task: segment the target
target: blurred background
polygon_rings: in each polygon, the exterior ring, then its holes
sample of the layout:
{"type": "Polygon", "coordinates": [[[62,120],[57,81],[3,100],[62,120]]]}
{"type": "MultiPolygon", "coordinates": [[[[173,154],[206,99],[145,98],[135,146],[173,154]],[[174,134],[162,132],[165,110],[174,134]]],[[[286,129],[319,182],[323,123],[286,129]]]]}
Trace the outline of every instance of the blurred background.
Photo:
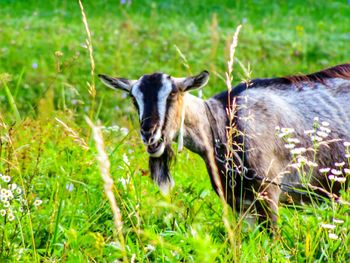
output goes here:
{"type": "MultiPolygon", "coordinates": [[[[211,79],[208,87],[204,91],[204,96],[208,97],[225,88],[224,82],[218,76],[224,76],[228,54],[228,47],[232,39],[232,35],[238,25],[243,24],[236,56],[245,67],[250,66],[251,78],[282,76],[301,72],[308,73],[341,63],[349,61],[350,21],[350,5],[345,1],[207,1],[142,1],[100,1],[83,1],[92,37],[93,53],[96,67],[95,72],[130,78],[137,78],[143,74],[159,71],[176,76],[183,76],[206,69],[211,72],[211,79]],[[186,57],[189,67],[186,68],[175,47],[176,45],[186,57]]],[[[87,91],[86,83],[90,78],[90,68],[88,50],[85,42],[86,34],[82,21],[81,12],[77,1],[25,1],[1,0],[0,17],[0,74],[8,73],[12,80],[8,85],[13,92],[18,109],[23,115],[34,116],[38,113],[38,102],[51,87],[54,91],[54,109],[69,109],[80,114],[90,108],[87,91]]],[[[125,117],[125,101],[120,93],[112,93],[96,81],[97,101],[103,101],[103,109],[99,112],[102,119],[108,122],[112,112],[115,119],[125,117]],[[111,112],[117,105],[122,109],[111,112]]],[[[234,84],[238,83],[244,76],[239,66],[235,65],[234,84]]],[[[6,97],[1,95],[1,110],[7,109],[8,105],[6,97]]]]}

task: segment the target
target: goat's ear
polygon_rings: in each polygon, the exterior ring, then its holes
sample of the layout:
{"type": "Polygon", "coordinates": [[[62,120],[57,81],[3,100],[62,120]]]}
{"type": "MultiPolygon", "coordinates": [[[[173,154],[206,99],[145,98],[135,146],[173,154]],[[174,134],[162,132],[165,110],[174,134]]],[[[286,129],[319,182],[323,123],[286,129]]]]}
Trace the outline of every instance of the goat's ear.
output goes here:
{"type": "Polygon", "coordinates": [[[200,74],[193,76],[185,78],[173,78],[175,83],[177,87],[183,91],[187,91],[200,88],[204,86],[208,83],[209,77],[209,72],[205,70],[206,71],[202,71],[200,74]]]}
{"type": "Polygon", "coordinates": [[[111,88],[116,89],[120,89],[125,91],[130,92],[132,86],[135,81],[136,80],[130,80],[123,78],[116,78],[101,74],[98,75],[98,76],[105,85],[111,88]]]}

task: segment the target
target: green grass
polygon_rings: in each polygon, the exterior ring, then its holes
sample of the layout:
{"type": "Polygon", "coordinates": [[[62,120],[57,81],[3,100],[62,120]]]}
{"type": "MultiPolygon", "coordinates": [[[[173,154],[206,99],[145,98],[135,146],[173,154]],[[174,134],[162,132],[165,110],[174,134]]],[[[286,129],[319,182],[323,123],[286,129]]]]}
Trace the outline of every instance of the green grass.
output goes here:
{"type": "MultiPolygon", "coordinates": [[[[67,262],[110,262],[123,257],[119,245],[116,241],[111,210],[103,191],[103,185],[96,160],[96,152],[84,116],[94,111],[94,121],[100,120],[105,127],[104,136],[106,147],[111,163],[111,173],[115,182],[117,201],[121,209],[124,223],[123,231],[129,260],[136,257],[136,262],[306,262],[345,262],[350,260],[350,224],[348,207],[335,204],[323,204],[317,207],[281,208],[279,222],[280,234],[274,237],[245,222],[235,232],[235,245],[230,245],[222,219],[222,205],[212,189],[204,164],[199,157],[186,151],[178,156],[172,171],[177,185],[169,198],[162,197],[147,173],[147,156],[139,138],[136,112],[123,94],[106,89],[96,78],[96,104],[93,109],[86,82],[91,80],[89,56],[84,44],[86,36],[78,3],[74,1],[21,1],[1,0],[0,7],[0,173],[12,176],[11,180],[21,187],[31,212],[17,212],[15,221],[10,221],[0,215],[0,262],[60,261],[67,262]],[[91,148],[85,151],[54,118],[59,118],[78,133],[91,148]],[[332,223],[332,218],[342,219],[345,223],[337,224],[335,231],[339,238],[334,240],[328,237],[328,230],[320,227],[322,223],[332,223]],[[116,125],[128,128],[128,134],[109,128],[116,125]],[[38,207],[32,205],[37,198],[44,202],[38,207]],[[56,51],[61,51],[63,56],[54,55],[56,51]]],[[[92,36],[96,72],[132,78],[155,71],[162,71],[177,76],[185,76],[188,72],[176,50],[175,45],[184,53],[194,74],[206,68],[211,72],[211,79],[203,95],[207,98],[226,87],[218,75],[224,76],[230,40],[237,25],[244,23],[235,56],[246,66],[250,65],[253,77],[273,77],[301,72],[306,73],[349,61],[350,21],[350,6],[344,1],[288,1],[281,3],[266,1],[156,1],[136,0],[130,5],[122,5],[117,1],[101,1],[83,1],[92,36]]],[[[235,84],[245,75],[235,63],[234,80],[235,84]]],[[[19,200],[10,204],[14,211],[18,211],[19,200]]],[[[233,223],[237,220],[236,215],[229,213],[233,223]]],[[[350,200],[348,191],[343,198],[350,200]]],[[[0,186],[4,187],[6,183],[1,181],[0,186]]]]}

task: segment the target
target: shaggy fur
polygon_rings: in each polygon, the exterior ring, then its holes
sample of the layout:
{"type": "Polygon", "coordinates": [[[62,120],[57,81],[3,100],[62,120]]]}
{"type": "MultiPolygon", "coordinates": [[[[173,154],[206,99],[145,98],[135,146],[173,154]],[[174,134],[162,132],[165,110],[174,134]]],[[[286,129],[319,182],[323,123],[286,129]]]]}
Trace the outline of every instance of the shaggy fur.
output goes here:
{"type": "Polygon", "coordinates": [[[149,157],[149,167],[153,181],[159,186],[163,193],[168,193],[171,188],[174,184],[173,180],[171,176],[169,168],[174,160],[174,153],[170,146],[167,146],[162,156],[158,158],[149,157]]]}

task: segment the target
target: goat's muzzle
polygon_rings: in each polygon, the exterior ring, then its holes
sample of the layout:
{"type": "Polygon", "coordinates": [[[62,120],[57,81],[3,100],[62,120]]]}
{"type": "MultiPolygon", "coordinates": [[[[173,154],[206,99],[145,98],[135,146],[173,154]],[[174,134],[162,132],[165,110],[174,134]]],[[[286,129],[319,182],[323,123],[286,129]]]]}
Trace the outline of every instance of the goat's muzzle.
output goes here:
{"type": "Polygon", "coordinates": [[[159,157],[163,154],[165,147],[165,142],[162,136],[158,141],[152,144],[148,144],[147,146],[147,150],[148,154],[152,157],[158,158],[159,157]]]}
{"type": "Polygon", "coordinates": [[[159,157],[163,154],[165,147],[165,143],[164,138],[162,135],[161,129],[157,127],[155,127],[147,131],[141,128],[141,137],[144,143],[147,147],[147,151],[150,156],[155,158],[159,157]]]}

